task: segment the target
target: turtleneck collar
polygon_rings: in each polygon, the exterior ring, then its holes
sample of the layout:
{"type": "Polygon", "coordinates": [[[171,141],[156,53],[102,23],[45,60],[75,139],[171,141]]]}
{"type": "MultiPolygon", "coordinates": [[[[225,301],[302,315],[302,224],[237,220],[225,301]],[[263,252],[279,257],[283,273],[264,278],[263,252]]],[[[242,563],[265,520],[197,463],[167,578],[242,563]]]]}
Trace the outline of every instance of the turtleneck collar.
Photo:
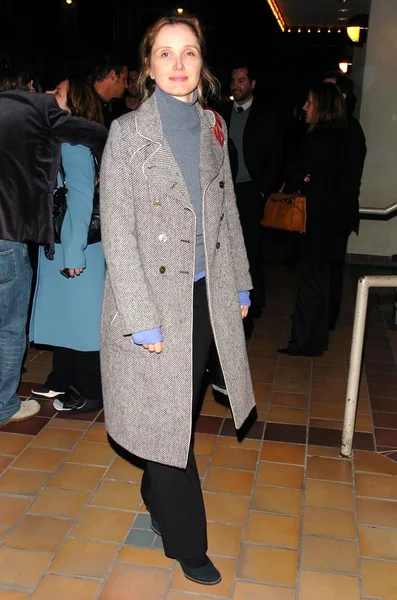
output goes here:
{"type": "Polygon", "coordinates": [[[170,130],[188,130],[196,128],[200,120],[198,113],[195,106],[197,101],[197,90],[194,91],[193,102],[185,102],[173,97],[156,86],[155,93],[157,103],[163,128],[170,130]]]}

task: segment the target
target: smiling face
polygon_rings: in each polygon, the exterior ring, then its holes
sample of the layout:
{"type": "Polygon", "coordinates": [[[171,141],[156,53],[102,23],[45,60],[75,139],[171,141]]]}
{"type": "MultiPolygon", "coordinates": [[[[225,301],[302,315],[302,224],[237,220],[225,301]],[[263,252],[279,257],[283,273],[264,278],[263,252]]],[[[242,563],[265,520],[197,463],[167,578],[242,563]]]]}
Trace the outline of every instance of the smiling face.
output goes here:
{"type": "Polygon", "coordinates": [[[156,84],[161,90],[182,101],[189,102],[193,100],[194,92],[198,85],[200,78],[202,66],[202,57],[198,40],[192,29],[186,24],[179,23],[174,25],[166,25],[161,28],[154,42],[150,58],[150,76],[155,80],[156,84]]]}
{"type": "Polygon", "coordinates": [[[241,105],[248,101],[253,95],[253,90],[256,84],[255,80],[250,80],[248,74],[247,67],[237,68],[232,71],[230,87],[235,101],[238,105],[241,105]]]}

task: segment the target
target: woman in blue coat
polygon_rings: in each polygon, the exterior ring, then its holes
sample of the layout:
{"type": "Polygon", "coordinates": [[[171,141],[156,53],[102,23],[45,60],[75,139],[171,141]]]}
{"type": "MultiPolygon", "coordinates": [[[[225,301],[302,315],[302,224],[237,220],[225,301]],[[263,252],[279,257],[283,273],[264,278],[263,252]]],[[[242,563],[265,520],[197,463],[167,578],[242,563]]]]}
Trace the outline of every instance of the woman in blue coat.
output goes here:
{"type": "MultiPolygon", "coordinates": [[[[55,254],[53,260],[47,259],[42,247],[40,248],[37,280],[30,326],[30,340],[38,344],[54,346],[52,371],[43,385],[36,386],[32,391],[35,395],[54,399],[54,406],[58,411],[84,412],[102,407],[102,396],[99,357],[99,342],[100,316],[105,273],[105,264],[101,241],[87,246],[87,236],[92,214],[96,175],[94,157],[87,147],[62,144],[62,162],[67,190],[67,208],[61,229],[61,243],[55,245],[55,254]]],[[[72,76],[57,85],[55,95],[61,108],[89,120],[102,121],[99,100],[91,87],[78,76],[72,76]]],[[[63,184],[58,174],[58,186],[63,184]]]]}

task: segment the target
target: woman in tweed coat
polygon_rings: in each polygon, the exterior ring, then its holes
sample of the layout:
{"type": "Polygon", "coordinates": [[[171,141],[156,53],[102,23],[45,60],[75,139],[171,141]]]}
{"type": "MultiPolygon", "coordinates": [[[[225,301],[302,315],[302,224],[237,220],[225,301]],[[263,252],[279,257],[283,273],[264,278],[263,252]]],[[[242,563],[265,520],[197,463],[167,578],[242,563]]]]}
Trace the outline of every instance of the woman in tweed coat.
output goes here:
{"type": "Polygon", "coordinates": [[[255,405],[247,357],[242,319],[248,312],[251,279],[234,194],[227,149],[225,124],[213,112],[202,107],[205,88],[215,89],[216,82],[202,60],[203,38],[197,18],[174,15],[160,20],[149,29],[141,44],[142,69],[139,80],[146,99],[137,111],[123,116],[112,124],[101,167],[101,209],[103,246],[108,269],[102,310],[101,361],[106,426],[111,437],[128,451],[147,460],[142,482],[142,496],[152,517],[152,527],[162,535],[166,555],[178,560],[186,576],[200,583],[213,584],[220,581],[220,574],[207,556],[206,518],[199,478],[193,452],[193,436],[200,390],[213,338],[217,346],[236,427],[240,428],[255,405]]]}

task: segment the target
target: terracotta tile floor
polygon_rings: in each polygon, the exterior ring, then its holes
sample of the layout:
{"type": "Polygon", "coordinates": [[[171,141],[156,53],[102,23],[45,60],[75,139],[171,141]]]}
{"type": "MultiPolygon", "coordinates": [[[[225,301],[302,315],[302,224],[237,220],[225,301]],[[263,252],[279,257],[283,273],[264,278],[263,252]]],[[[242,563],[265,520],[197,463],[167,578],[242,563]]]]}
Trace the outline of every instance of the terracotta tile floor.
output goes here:
{"type": "MultiPolygon", "coordinates": [[[[212,598],[240,600],[397,600],[397,332],[387,327],[387,319],[372,294],[353,456],[351,461],[339,458],[354,304],[353,280],[347,269],[342,322],[331,336],[330,350],[317,360],[279,356],[275,350],[287,343],[294,292],[294,276],[282,265],[268,265],[266,275],[268,296],[266,310],[256,326],[248,347],[259,415],[242,440],[237,438],[229,410],[214,400],[211,390],[206,391],[195,447],[203,487],[208,520],[209,552],[224,576],[221,584],[214,587],[197,586],[184,578],[178,565],[163,555],[160,538],[152,532],[139,493],[141,470],[117,455],[107,440],[102,412],[75,417],[56,414],[51,403],[43,400],[41,413],[32,420],[0,428],[0,600],[203,600],[212,598]]],[[[29,349],[20,395],[29,398],[32,383],[43,381],[52,363],[49,350],[29,349]]]]}

